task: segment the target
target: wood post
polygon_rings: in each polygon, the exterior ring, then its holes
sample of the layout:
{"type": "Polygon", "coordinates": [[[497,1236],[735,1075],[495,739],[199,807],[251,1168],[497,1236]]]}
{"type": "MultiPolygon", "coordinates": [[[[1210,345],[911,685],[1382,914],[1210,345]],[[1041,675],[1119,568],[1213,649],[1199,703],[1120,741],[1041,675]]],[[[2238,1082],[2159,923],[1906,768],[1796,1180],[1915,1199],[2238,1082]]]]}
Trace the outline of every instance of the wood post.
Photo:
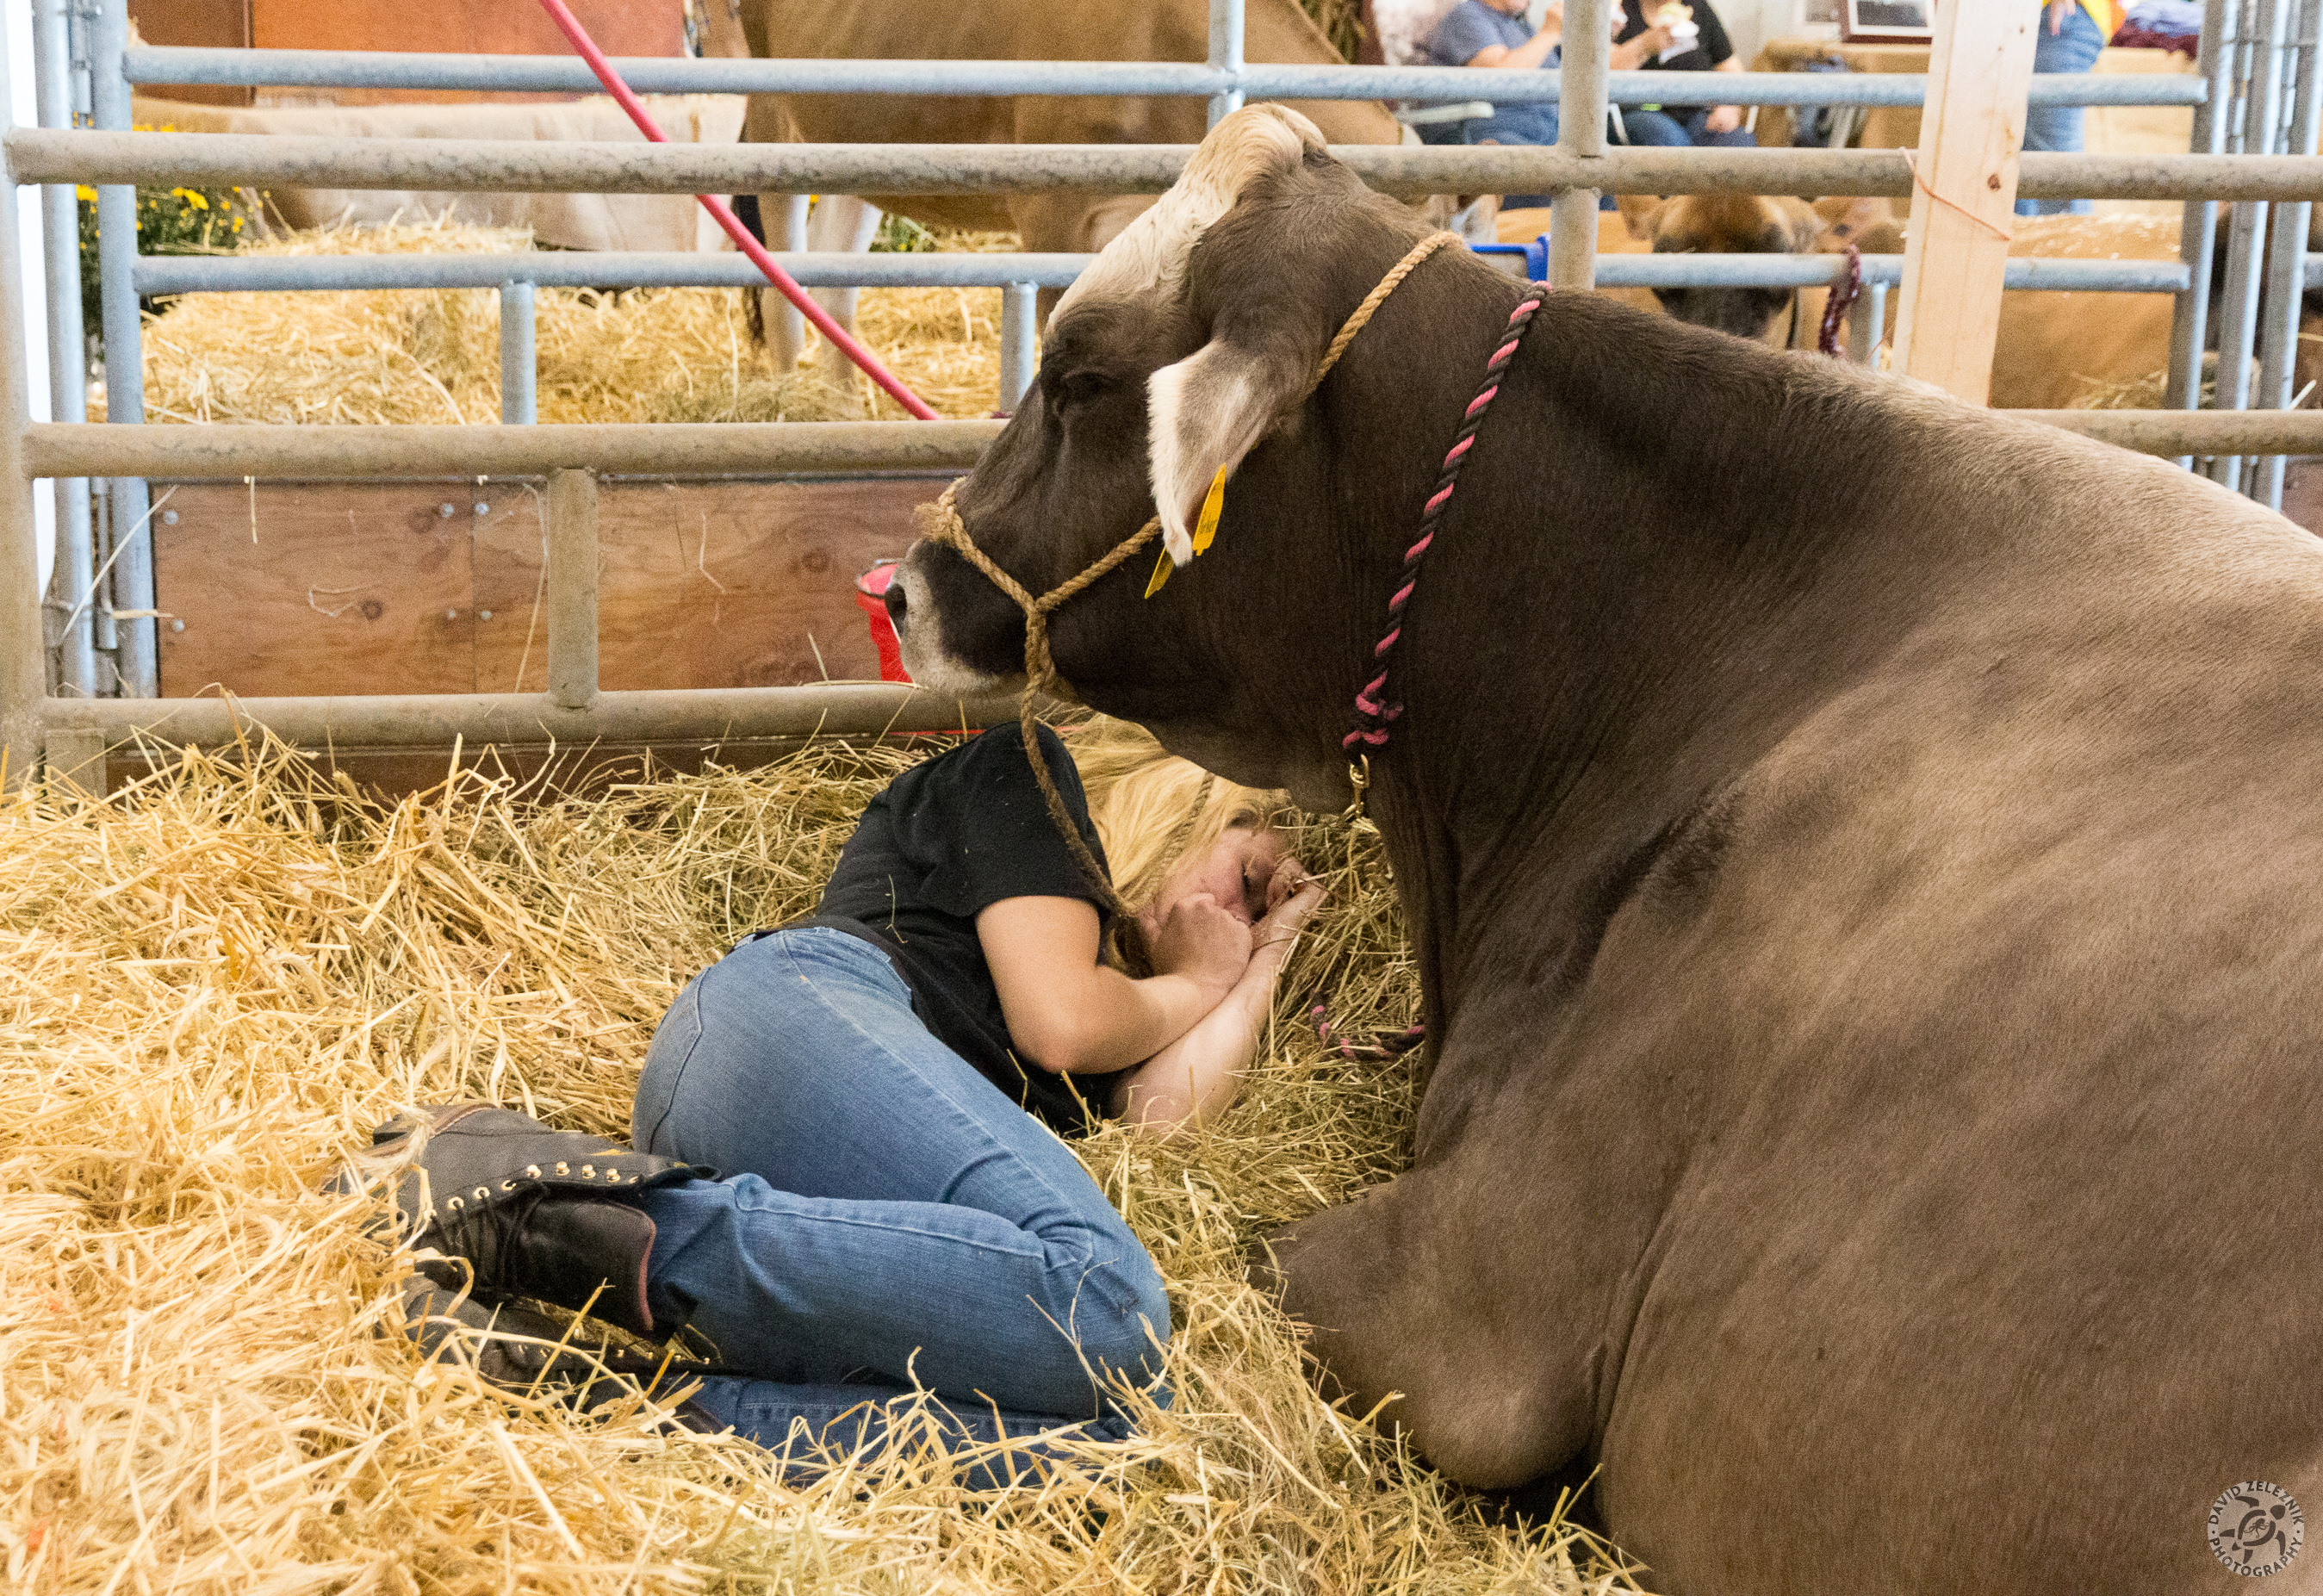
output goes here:
{"type": "Polygon", "coordinates": [[[2044,10],[2027,0],[1950,0],[1937,7],[1915,173],[1896,345],[1896,368],[1979,405],[1988,399],[2035,40],[2034,28],[2045,25],[2044,10]]]}

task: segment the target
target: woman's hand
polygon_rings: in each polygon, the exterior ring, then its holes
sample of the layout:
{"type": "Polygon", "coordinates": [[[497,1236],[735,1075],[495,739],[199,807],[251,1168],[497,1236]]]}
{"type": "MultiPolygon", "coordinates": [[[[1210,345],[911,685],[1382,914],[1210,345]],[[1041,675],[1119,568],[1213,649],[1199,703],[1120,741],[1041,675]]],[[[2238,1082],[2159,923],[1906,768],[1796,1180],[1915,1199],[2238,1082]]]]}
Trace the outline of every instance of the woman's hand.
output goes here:
{"type": "Polygon", "coordinates": [[[1253,963],[1272,949],[1282,949],[1274,956],[1277,967],[1290,943],[1326,895],[1321,883],[1308,874],[1297,859],[1286,858],[1276,868],[1267,886],[1268,913],[1253,928],[1253,963]]]}
{"type": "Polygon", "coordinates": [[[1705,130],[1713,134],[1722,134],[1733,132],[1740,127],[1744,119],[1743,108],[1735,105],[1725,105],[1712,107],[1705,120],[1705,130]]]}
{"type": "Polygon", "coordinates": [[[1323,887],[1293,859],[1284,857],[1271,869],[1264,888],[1268,910],[1251,930],[1255,944],[1244,971],[1226,996],[1189,1032],[1123,1078],[1112,1106],[1129,1120],[1164,1129],[1207,1118],[1224,1111],[1238,1094],[1242,1075],[1256,1052],[1272,1008],[1275,985],[1300,930],[1325,895],[1323,887]]]}
{"type": "Polygon", "coordinates": [[[1149,939],[1150,955],[1156,975],[1178,975],[1191,980],[1222,999],[1242,977],[1252,957],[1253,927],[1207,893],[1195,893],[1173,901],[1162,910],[1149,939]]]}
{"type": "Polygon", "coordinates": [[[1625,41],[1613,45],[1609,57],[1609,68],[1615,70],[1633,70],[1670,46],[1675,37],[1666,24],[1657,23],[1625,41]]]}

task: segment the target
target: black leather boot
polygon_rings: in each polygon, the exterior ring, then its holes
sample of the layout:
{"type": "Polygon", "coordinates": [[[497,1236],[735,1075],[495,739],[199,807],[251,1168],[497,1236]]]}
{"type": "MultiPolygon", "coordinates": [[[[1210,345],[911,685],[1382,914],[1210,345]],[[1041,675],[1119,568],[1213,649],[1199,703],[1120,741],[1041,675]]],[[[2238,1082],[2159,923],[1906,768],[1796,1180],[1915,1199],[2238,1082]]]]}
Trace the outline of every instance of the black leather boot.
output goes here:
{"type": "MultiPolygon", "coordinates": [[[[483,1380],[510,1391],[558,1398],[584,1414],[638,1392],[652,1397],[699,1376],[728,1372],[715,1365],[678,1362],[612,1345],[605,1337],[583,1338],[578,1327],[512,1304],[489,1307],[415,1273],[400,1288],[403,1326],[427,1361],[468,1362],[483,1380]]],[[[716,1435],[723,1426],[690,1399],[665,1409],[664,1423],[674,1429],[716,1435]]]]}
{"type": "Polygon", "coordinates": [[[588,1133],[556,1132],[520,1114],[485,1103],[423,1106],[376,1128],[370,1151],[351,1161],[328,1188],[345,1192],[380,1182],[391,1182],[390,1236],[445,1255],[419,1263],[421,1273],[451,1290],[467,1289],[485,1300],[524,1295],[590,1313],[642,1335],[656,1331],[646,1294],[646,1268],[656,1229],[643,1211],[621,1200],[636,1193],[712,1172],[655,1155],[641,1154],[588,1133]]]}

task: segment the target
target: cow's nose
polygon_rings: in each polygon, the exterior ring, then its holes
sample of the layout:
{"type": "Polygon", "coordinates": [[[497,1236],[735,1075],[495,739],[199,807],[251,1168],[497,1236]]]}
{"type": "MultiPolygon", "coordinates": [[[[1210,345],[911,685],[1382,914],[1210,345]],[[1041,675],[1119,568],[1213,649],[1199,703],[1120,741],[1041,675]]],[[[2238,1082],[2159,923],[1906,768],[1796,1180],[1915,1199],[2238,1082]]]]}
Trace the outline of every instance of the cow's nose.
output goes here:
{"type": "Polygon", "coordinates": [[[892,625],[900,637],[905,627],[908,601],[903,582],[891,580],[883,595],[886,610],[892,625]]]}

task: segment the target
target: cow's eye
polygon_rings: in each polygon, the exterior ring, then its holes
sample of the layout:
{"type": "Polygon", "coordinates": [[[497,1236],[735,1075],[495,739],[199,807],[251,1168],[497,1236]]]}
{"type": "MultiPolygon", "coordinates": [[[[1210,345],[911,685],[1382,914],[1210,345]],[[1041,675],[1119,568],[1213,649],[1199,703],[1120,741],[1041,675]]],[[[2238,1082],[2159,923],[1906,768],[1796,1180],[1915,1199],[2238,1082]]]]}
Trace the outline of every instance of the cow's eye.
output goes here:
{"type": "Polygon", "coordinates": [[[1108,386],[1106,379],[1098,372],[1084,371],[1069,373],[1058,382],[1056,391],[1058,408],[1064,410],[1092,402],[1101,397],[1108,386]]]}

